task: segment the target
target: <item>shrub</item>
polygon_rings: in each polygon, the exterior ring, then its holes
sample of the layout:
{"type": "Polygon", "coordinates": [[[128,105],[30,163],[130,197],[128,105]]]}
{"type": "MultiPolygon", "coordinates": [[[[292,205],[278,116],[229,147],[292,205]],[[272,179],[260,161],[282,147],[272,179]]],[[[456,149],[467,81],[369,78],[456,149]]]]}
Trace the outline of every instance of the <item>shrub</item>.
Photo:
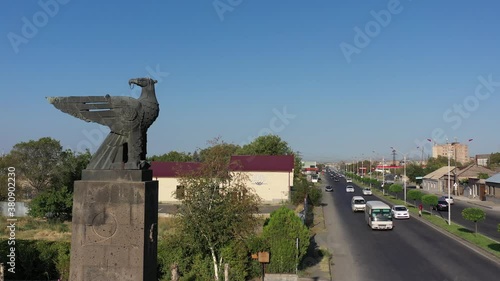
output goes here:
{"type": "Polygon", "coordinates": [[[45,191],[41,193],[31,201],[30,205],[29,216],[41,218],[46,217],[51,221],[62,221],[67,220],[71,218],[72,208],[72,203],[73,201],[72,194],[67,187],[62,187],[59,189],[52,189],[45,191]]]}
{"type": "MultiPolygon", "coordinates": [[[[15,242],[16,256],[16,271],[14,275],[6,270],[5,278],[9,280],[38,280],[42,278],[50,280],[61,278],[61,280],[68,280],[69,274],[70,242],[63,242],[28,240],[17,239],[15,242]]],[[[8,245],[7,240],[2,240],[0,249],[1,262],[6,263],[6,256],[9,254],[11,245],[8,245]]]]}
{"type": "Polygon", "coordinates": [[[477,222],[484,220],[486,216],[486,214],[484,211],[484,210],[477,208],[464,208],[462,212],[462,217],[467,220],[472,221],[475,223],[475,231],[477,234],[477,222]]]}
{"type": "Polygon", "coordinates": [[[389,191],[395,193],[396,195],[396,199],[398,198],[398,194],[402,191],[403,191],[403,187],[401,185],[397,184],[392,184],[391,186],[390,184],[389,191]]]}
{"type": "Polygon", "coordinates": [[[432,214],[432,207],[436,205],[438,202],[438,198],[436,195],[430,194],[426,194],[428,195],[423,195],[421,199],[423,204],[429,206],[431,214],[432,214]]]}
{"type": "Polygon", "coordinates": [[[291,210],[283,206],[272,213],[269,222],[264,228],[262,236],[270,244],[270,262],[268,265],[269,272],[276,273],[294,273],[297,264],[305,255],[310,242],[310,238],[309,231],[298,216],[291,210]],[[299,249],[298,253],[296,247],[296,239],[299,238],[299,249]],[[298,254],[298,262],[297,259],[297,254],[298,254]]]}
{"type": "Polygon", "coordinates": [[[416,202],[417,200],[421,200],[422,196],[424,195],[420,190],[412,189],[413,190],[409,190],[407,194],[408,199],[412,200],[414,201],[414,205],[416,206],[416,202]]]}

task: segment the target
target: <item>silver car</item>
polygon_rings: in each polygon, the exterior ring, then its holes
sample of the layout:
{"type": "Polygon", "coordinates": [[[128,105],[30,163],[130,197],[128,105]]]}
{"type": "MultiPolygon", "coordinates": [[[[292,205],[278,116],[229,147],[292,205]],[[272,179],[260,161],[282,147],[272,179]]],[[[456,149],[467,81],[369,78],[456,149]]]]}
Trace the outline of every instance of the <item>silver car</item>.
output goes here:
{"type": "Polygon", "coordinates": [[[409,219],[410,217],[409,210],[405,207],[407,206],[399,205],[394,205],[391,209],[391,213],[394,219],[409,219]]]}

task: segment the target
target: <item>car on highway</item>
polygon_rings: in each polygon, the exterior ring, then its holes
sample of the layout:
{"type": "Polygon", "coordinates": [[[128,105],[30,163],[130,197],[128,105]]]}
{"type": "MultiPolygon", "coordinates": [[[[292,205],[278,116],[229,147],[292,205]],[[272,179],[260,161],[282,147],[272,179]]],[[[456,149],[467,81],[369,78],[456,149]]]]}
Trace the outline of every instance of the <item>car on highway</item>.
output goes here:
{"type": "Polygon", "coordinates": [[[394,205],[391,209],[391,213],[394,219],[408,219],[410,218],[409,211],[405,206],[401,205],[394,205]]]}
{"type": "Polygon", "coordinates": [[[363,195],[373,195],[372,190],[369,188],[364,188],[362,192],[363,192],[363,195]]]}
{"type": "Polygon", "coordinates": [[[442,195],[439,199],[439,200],[443,200],[449,203],[451,204],[449,205],[453,205],[454,204],[454,200],[452,196],[449,197],[445,195],[443,197],[442,195]]]}
{"type": "Polygon", "coordinates": [[[440,211],[447,211],[448,209],[448,202],[444,200],[439,200],[437,204],[434,207],[433,205],[433,209],[440,211]]]}
{"type": "Polygon", "coordinates": [[[346,192],[354,192],[354,187],[352,185],[348,185],[347,187],[346,185],[346,192]]]}
{"type": "Polygon", "coordinates": [[[365,211],[366,204],[366,200],[361,196],[353,196],[351,200],[351,207],[353,212],[360,211],[365,211]]]}
{"type": "Polygon", "coordinates": [[[352,183],[352,179],[348,178],[346,180],[347,183],[352,183]]]}
{"type": "Polygon", "coordinates": [[[335,177],[334,180],[335,182],[339,182],[339,177],[335,177]]]}
{"type": "Polygon", "coordinates": [[[325,189],[326,192],[333,192],[333,187],[331,186],[326,186],[325,189]]]}

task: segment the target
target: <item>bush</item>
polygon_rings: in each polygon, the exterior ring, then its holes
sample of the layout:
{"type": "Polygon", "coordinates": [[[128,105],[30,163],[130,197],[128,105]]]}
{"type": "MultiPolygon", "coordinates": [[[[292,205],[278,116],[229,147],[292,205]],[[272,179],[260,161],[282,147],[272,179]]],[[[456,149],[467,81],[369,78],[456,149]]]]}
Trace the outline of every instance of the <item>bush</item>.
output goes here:
{"type": "MultiPolygon", "coordinates": [[[[70,242],[63,242],[28,240],[15,239],[16,259],[16,271],[14,275],[6,270],[5,277],[6,280],[35,280],[46,279],[51,280],[60,278],[65,281],[69,279],[70,242]]],[[[1,261],[7,267],[7,255],[9,254],[11,245],[8,245],[7,240],[2,240],[0,248],[1,261]]]]}
{"type": "Polygon", "coordinates": [[[67,187],[62,187],[59,189],[52,189],[45,191],[41,193],[31,201],[30,206],[29,215],[33,217],[43,218],[46,217],[51,221],[62,221],[71,219],[72,207],[73,197],[72,199],[72,194],[67,187]]]}
{"type": "Polygon", "coordinates": [[[414,202],[415,207],[416,205],[416,201],[421,199],[424,194],[419,190],[413,189],[412,189],[408,191],[407,195],[408,199],[413,200],[414,202]]]}
{"type": "Polygon", "coordinates": [[[403,187],[401,185],[397,184],[392,184],[391,186],[390,184],[389,191],[392,192],[396,194],[396,199],[398,198],[398,194],[403,191],[403,187]]]}
{"type": "Polygon", "coordinates": [[[262,236],[270,244],[270,262],[267,267],[270,273],[291,273],[295,272],[296,266],[305,255],[310,242],[310,238],[309,231],[298,216],[291,210],[283,206],[272,213],[269,222],[264,228],[262,236]],[[299,237],[299,249],[298,254],[296,248],[296,238],[299,237]],[[297,253],[298,255],[298,262],[297,259],[297,253]]]}
{"type": "Polygon", "coordinates": [[[292,196],[292,204],[297,205],[302,204],[306,195],[308,195],[311,204],[315,206],[320,206],[322,199],[322,194],[321,190],[310,183],[305,179],[296,180],[294,184],[292,196]]]}
{"type": "Polygon", "coordinates": [[[484,210],[477,208],[464,208],[462,212],[462,217],[467,220],[472,221],[475,223],[475,231],[477,234],[477,222],[480,221],[484,220],[486,216],[486,214],[484,211],[484,210]]]}
{"type": "Polygon", "coordinates": [[[422,203],[428,206],[429,206],[431,214],[432,214],[432,207],[436,205],[437,205],[438,201],[438,197],[436,195],[430,194],[426,194],[428,195],[424,195],[421,197],[422,203]]]}

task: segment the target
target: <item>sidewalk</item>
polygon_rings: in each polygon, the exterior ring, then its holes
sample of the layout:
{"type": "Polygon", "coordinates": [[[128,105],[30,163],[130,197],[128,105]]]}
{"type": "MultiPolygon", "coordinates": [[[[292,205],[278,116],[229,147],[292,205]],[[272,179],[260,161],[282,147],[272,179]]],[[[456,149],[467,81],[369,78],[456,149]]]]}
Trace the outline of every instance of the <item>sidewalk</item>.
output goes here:
{"type": "Polygon", "coordinates": [[[330,281],[331,279],[330,273],[331,269],[330,261],[327,256],[323,256],[320,250],[327,250],[328,248],[327,242],[328,238],[328,233],[325,226],[323,207],[319,206],[314,208],[314,225],[312,229],[315,234],[312,242],[313,244],[311,250],[305,258],[305,263],[309,265],[305,270],[305,276],[300,277],[298,281],[330,281]]]}
{"type": "MultiPolygon", "coordinates": [[[[481,207],[491,209],[496,211],[500,211],[500,200],[495,198],[487,197],[487,201],[483,201],[479,200],[479,197],[474,198],[470,198],[466,196],[462,195],[452,195],[453,199],[460,202],[464,202],[481,207]]],[[[435,190],[417,189],[427,194],[434,194],[438,196],[448,195],[438,190],[435,190]]]]}

